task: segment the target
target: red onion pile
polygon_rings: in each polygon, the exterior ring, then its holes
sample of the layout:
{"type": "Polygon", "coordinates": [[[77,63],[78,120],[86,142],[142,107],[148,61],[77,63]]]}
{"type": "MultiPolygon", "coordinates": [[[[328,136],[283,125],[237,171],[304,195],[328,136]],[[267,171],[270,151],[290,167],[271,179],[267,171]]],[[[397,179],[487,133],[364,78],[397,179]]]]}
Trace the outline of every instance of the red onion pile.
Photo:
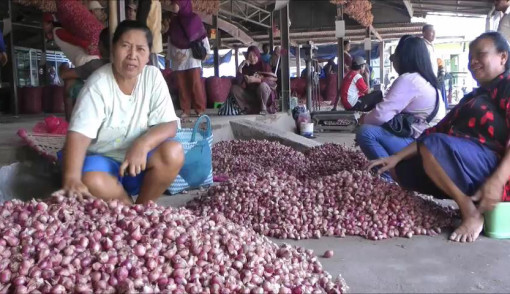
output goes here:
{"type": "Polygon", "coordinates": [[[257,232],[270,237],[297,239],[331,236],[359,235],[374,240],[379,240],[398,236],[410,238],[414,235],[436,235],[444,228],[452,226],[454,212],[404,190],[395,184],[389,184],[365,171],[359,170],[367,163],[362,153],[348,150],[341,146],[329,144],[312,149],[303,154],[291,150],[279,144],[265,141],[235,141],[219,143],[214,147],[213,154],[214,165],[217,172],[226,174],[230,179],[226,182],[211,188],[208,193],[189,203],[188,207],[198,215],[206,216],[212,213],[222,213],[230,220],[250,226],[257,232]]]}
{"type": "Polygon", "coordinates": [[[126,206],[116,201],[106,202],[96,199],[79,200],[75,198],[52,197],[47,203],[34,200],[30,202],[10,201],[0,205],[0,293],[240,293],[341,293],[344,285],[339,277],[335,281],[325,272],[312,251],[285,245],[279,246],[252,230],[230,222],[222,214],[212,214],[206,217],[196,217],[187,209],[165,208],[154,204],[126,206]]]}

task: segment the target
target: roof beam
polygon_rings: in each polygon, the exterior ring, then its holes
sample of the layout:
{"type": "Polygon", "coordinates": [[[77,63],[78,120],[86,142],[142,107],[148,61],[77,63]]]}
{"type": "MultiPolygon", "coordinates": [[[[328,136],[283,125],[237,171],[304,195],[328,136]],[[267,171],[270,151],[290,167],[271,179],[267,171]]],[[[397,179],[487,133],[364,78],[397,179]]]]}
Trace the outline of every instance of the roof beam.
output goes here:
{"type": "Polygon", "coordinates": [[[371,33],[380,41],[383,41],[383,38],[381,36],[373,26],[374,25],[370,25],[370,29],[371,33]]]}
{"type": "MultiPolygon", "coordinates": [[[[251,37],[242,30],[233,24],[225,20],[218,18],[217,20],[218,28],[226,32],[233,37],[233,39],[238,40],[244,44],[251,45],[258,45],[258,43],[251,37]]],[[[203,22],[212,25],[212,15],[208,15],[200,12],[200,16],[203,22]]]]}
{"type": "Polygon", "coordinates": [[[403,2],[410,17],[413,17],[414,13],[413,10],[413,6],[410,0],[403,0],[403,2]]]}

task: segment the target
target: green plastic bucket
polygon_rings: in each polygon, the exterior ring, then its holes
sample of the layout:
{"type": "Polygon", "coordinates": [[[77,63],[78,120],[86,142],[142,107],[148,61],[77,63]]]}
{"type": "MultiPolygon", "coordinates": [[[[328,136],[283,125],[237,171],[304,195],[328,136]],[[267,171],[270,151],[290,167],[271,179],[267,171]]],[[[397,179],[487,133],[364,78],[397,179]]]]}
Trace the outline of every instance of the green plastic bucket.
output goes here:
{"type": "Polygon", "coordinates": [[[510,239],[510,202],[502,202],[497,204],[495,208],[491,211],[484,214],[484,231],[485,235],[491,238],[500,239],[510,239]]]}

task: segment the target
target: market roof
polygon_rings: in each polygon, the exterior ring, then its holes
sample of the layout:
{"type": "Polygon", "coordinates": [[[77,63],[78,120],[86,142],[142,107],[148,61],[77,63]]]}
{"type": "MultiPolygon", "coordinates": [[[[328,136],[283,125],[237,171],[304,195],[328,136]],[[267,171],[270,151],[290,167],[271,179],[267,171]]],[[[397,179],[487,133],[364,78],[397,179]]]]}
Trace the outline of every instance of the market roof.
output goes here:
{"type": "MultiPolygon", "coordinates": [[[[372,0],[372,12],[374,16],[372,32],[377,32],[382,39],[397,39],[404,34],[420,34],[423,24],[411,23],[411,17],[423,17],[428,13],[448,13],[454,15],[487,15],[491,10],[493,1],[485,0],[372,0]]],[[[297,44],[312,40],[316,43],[332,43],[336,41],[334,24],[337,11],[335,5],[328,0],[289,0],[290,10],[290,38],[291,44],[297,44]]],[[[219,18],[234,25],[242,31],[250,35],[252,43],[267,42],[269,37],[268,31],[270,27],[269,14],[284,1],[274,0],[260,0],[251,2],[234,0],[220,0],[219,18]]],[[[354,41],[360,41],[364,39],[366,34],[366,29],[349,17],[345,15],[347,33],[347,37],[354,41]]],[[[250,45],[243,40],[226,36],[222,40],[223,47],[232,47],[250,45]]],[[[274,13],[274,24],[277,44],[278,40],[279,14],[274,13]]]]}

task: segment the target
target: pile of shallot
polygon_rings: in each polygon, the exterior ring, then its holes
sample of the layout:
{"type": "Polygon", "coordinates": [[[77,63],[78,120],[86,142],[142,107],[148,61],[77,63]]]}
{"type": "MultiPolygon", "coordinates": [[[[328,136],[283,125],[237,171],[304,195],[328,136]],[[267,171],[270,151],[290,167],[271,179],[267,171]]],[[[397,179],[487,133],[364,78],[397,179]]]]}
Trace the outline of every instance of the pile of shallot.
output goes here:
{"type": "Polygon", "coordinates": [[[126,206],[116,201],[106,202],[96,199],[79,200],[75,198],[54,197],[45,202],[36,201],[26,202],[15,200],[0,205],[0,293],[240,293],[341,293],[345,285],[339,277],[334,282],[328,273],[324,272],[320,263],[310,250],[283,245],[279,246],[250,229],[233,223],[220,214],[211,214],[206,217],[197,217],[185,209],[166,208],[154,204],[126,206]]]}
{"type": "Polygon", "coordinates": [[[222,213],[230,220],[250,226],[257,232],[270,237],[298,239],[331,236],[359,235],[373,240],[379,240],[394,237],[411,237],[415,235],[436,235],[443,229],[451,226],[455,215],[454,211],[402,189],[398,185],[386,182],[364,170],[366,160],[361,152],[350,150],[339,145],[328,144],[308,150],[304,155],[278,143],[263,141],[233,141],[217,143],[213,149],[214,172],[225,175],[229,180],[210,189],[206,194],[186,205],[198,215],[206,216],[210,214],[222,213]]]}

